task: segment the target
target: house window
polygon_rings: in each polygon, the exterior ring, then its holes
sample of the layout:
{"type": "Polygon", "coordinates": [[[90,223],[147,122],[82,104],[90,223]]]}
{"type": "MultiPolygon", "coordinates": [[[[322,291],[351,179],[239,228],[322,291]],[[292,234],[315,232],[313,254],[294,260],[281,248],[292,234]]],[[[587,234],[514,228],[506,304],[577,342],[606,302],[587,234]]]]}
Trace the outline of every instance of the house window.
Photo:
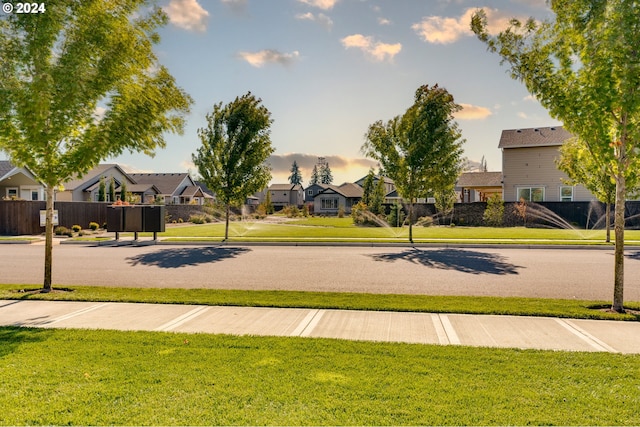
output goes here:
{"type": "Polygon", "coordinates": [[[523,199],[526,201],[535,202],[540,202],[544,201],[544,187],[518,187],[517,192],[518,200],[523,199]]]}
{"type": "Polygon", "coordinates": [[[7,188],[6,193],[7,200],[8,199],[17,199],[18,197],[18,188],[7,188]]]}
{"type": "Polygon", "coordinates": [[[560,189],[560,201],[564,202],[569,201],[573,201],[573,191],[574,187],[570,186],[561,186],[560,189]]]}
{"type": "Polygon", "coordinates": [[[308,195],[313,195],[313,190],[308,190],[308,195]]]}
{"type": "Polygon", "coordinates": [[[329,199],[322,199],[322,209],[338,209],[338,199],[336,198],[333,198],[329,199]]]}
{"type": "Polygon", "coordinates": [[[36,190],[31,190],[31,199],[32,201],[36,201],[39,200],[39,192],[36,190]]]}

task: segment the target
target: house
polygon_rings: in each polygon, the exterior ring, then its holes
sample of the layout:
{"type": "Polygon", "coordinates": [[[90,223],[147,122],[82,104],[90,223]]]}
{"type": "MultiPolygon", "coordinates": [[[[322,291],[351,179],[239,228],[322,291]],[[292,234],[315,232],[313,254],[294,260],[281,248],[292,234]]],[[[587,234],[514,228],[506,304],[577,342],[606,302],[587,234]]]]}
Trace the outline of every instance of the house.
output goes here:
{"type": "Polygon", "coordinates": [[[363,195],[363,188],[355,183],[345,183],[339,186],[329,185],[314,197],[314,214],[337,214],[341,206],[347,214],[351,212],[351,208],[361,200],[363,195]]]}
{"type": "Polygon", "coordinates": [[[314,201],[314,197],[321,192],[329,188],[328,184],[315,183],[317,184],[312,184],[307,187],[304,192],[304,196],[305,202],[312,202],[314,201]]]}
{"type": "Polygon", "coordinates": [[[558,149],[567,140],[574,136],[561,126],[551,127],[503,130],[498,147],[502,150],[502,165],[503,199],[508,202],[514,202],[522,199],[535,202],[548,201],[589,201],[595,199],[594,195],[581,185],[572,186],[566,185],[564,180],[568,179],[567,175],[558,169],[555,163],[560,154],[558,149]]]}
{"type": "MultiPolygon", "coordinates": [[[[376,188],[380,179],[382,179],[384,183],[384,191],[385,195],[392,193],[396,188],[395,184],[393,180],[387,177],[381,177],[375,174],[373,182],[373,188],[376,188]]],[[[355,183],[364,188],[364,183],[367,177],[366,174],[365,176],[356,181],[355,183]]]]}
{"type": "Polygon", "coordinates": [[[497,194],[502,195],[502,172],[465,172],[460,175],[456,184],[456,189],[460,195],[459,201],[463,203],[478,202],[486,202],[492,195],[497,194]]]}
{"type": "Polygon", "coordinates": [[[270,192],[271,202],[275,209],[291,205],[292,206],[302,207],[304,203],[304,188],[299,184],[273,184],[266,190],[270,192]]]}
{"type": "Polygon", "coordinates": [[[0,199],[6,199],[41,200],[45,200],[45,193],[43,185],[37,181],[35,177],[28,169],[14,166],[9,160],[2,160],[0,163],[0,199]]]}
{"type": "Polygon", "coordinates": [[[204,204],[205,200],[212,197],[207,195],[192,179],[188,173],[133,173],[128,175],[139,184],[153,185],[158,188],[159,192],[158,197],[162,198],[165,204],[196,204],[200,205],[204,204]]]}
{"type": "Polygon", "coordinates": [[[127,193],[130,193],[142,202],[147,203],[152,202],[160,191],[152,184],[135,182],[118,164],[100,164],[83,175],[78,175],[72,180],[63,183],[63,189],[56,192],[55,201],[98,201],[100,182],[103,178],[105,185],[105,197],[107,202],[113,202],[116,200],[110,200],[109,191],[109,185],[112,178],[114,182],[114,188],[116,195],[116,199],[121,199],[121,192],[122,184],[125,184],[127,193]]]}

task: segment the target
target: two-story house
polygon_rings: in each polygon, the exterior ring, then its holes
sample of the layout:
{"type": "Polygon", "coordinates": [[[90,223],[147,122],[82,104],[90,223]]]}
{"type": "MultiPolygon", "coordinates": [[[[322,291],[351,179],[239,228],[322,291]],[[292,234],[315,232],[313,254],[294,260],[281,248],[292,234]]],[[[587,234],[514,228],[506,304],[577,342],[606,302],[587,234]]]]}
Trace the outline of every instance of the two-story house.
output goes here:
{"type": "Polygon", "coordinates": [[[566,174],[558,169],[556,165],[556,160],[560,155],[559,148],[567,140],[574,136],[560,126],[523,129],[503,130],[500,138],[499,147],[502,151],[502,165],[503,199],[508,202],[514,202],[522,199],[535,202],[550,201],[589,201],[595,199],[594,195],[581,185],[571,186],[564,183],[568,178],[566,174]]]}
{"type": "Polygon", "coordinates": [[[270,191],[271,202],[274,207],[278,209],[287,206],[293,206],[302,207],[304,203],[304,190],[302,186],[298,184],[271,184],[266,191],[270,191]]]}

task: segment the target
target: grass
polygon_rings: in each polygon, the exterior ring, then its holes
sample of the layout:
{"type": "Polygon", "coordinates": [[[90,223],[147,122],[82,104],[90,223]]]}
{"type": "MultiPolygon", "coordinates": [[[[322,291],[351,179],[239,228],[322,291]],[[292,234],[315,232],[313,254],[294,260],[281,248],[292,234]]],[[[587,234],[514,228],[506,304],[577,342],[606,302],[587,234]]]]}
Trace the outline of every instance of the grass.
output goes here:
{"type": "MultiPolygon", "coordinates": [[[[281,223],[272,223],[260,221],[240,221],[230,223],[230,240],[239,242],[246,241],[281,241],[298,242],[302,241],[361,242],[400,242],[404,243],[408,241],[408,227],[395,228],[391,227],[362,227],[354,226],[351,218],[311,217],[287,220],[281,223]]],[[[575,230],[511,227],[498,228],[486,227],[436,227],[414,227],[413,233],[415,242],[432,243],[445,242],[450,243],[541,244],[579,244],[600,245],[605,244],[605,230],[575,230]]],[[[191,240],[221,241],[224,236],[224,223],[211,223],[211,224],[170,226],[159,236],[164,240],[170,241],[191,240]]],[[[640,230],[627,230],[625,236],[627,244],[640,244],[640,230]]],[[[151,237],[152,233],[140,233],[140,237],[151,237]]]]}
{"type": "MultiPolygon", "coordinates": [[[[233,306],[309,308],[423,312],[539,316],[593,319],[640,320],[640,315],[608,313],[597,308],[610,307],[611,302],[551,299],[489,297],[408,295],[388,294],[340,293],[292,291],[255,291],[233,290],[128,288],[111,287],[77,286],[67,287],[65,292],[41,293],[23,292],[40,289],[38,286],[10,285],[0,285],[0,299],[23,299],[85,301],[100,301],[233,306]]],[[[640,303],[629,303],[625,307],[640,310],[640,303]]]]}
{"type": "Polygon", "coordinates": [[[324,339],[245,337],[200,334],[26,329],[0,327],[0,424],[5,425],[524,425],[640,425],[640,385],[640,356],[602,353],[583,353],[341,341],[324,339]]]}

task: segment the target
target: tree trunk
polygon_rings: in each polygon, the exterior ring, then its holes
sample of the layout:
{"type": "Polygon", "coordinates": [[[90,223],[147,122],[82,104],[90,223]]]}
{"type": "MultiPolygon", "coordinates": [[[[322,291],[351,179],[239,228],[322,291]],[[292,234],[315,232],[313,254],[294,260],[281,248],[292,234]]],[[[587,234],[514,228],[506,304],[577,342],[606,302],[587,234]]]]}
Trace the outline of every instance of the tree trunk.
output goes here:
{"type": "Polygon", "coordinates": [[[606,243],[610,243],[611,241],[611,205],[610,203],[606,203],[606,211],[605,215],[606,225],[606,243]]]}
{"type": "Polygon", "coordinates": [[[52,287],[52,262],[53,232],[54,227],[53,223],[54,201],[54,187],[49,184],[46,188],[46,212],[45,235],[45,258],[44,273],[43,292],[50,292],[52,287]]]}
{"type": "Polygon", "coordinates": [[[228,240],[229,223],[230,211],[230,205],[228,202],[226,205],[226,218],[225,231],[225,235],[224,239],[225,241],[228,240]]]}
{"type": "Polygon", "coordinates": [[[626,182],[623,173],[618,172],[615,178],[616,182],[616,197],[614,213],[615,254],[614,257],[614,291],[612,309],[617,312],[624,312],[624,232],[625,220],[624,216],[625,210],[626,182]]]}
{"type": "Polygon", "coordinates": [[[410,243],[414,244],[413,240],[412,229],[413,222],[412,220],[413,212],[413,201],[412,199],[409,205],[409,239],[410,243]]]}

